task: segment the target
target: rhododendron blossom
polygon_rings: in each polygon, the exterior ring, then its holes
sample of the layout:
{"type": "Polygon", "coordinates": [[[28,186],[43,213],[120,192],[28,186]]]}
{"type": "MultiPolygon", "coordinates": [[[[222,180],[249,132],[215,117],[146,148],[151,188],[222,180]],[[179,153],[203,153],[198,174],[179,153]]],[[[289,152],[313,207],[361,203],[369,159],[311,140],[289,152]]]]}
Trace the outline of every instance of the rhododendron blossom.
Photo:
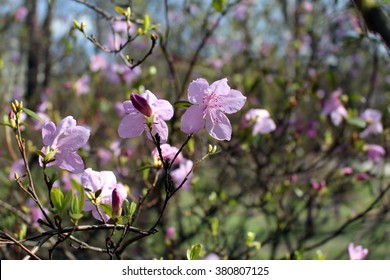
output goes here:
{"type": "Polygon", "coordinates": [[[381,121],[381,119],[382,115],[380,111],[373,109],[367,109],[361,114],[361,118],[366,122],[367,126],[364,131],[363,131],[358,135],[362,138],[365,138],[372,134],[374,135],[377,134],[381,134],[383,131],[383,127],[381,121]]]}
{"type": "Polygon", "coordinates": [[[188,108],[181,118],[181,130],[186,133],[193,133],[199,131],[205,126],[210,135],[217,140],[231,140],[232,128],[229,120],[225,114],[231,114],[240,111],[245,103],[246,99],[240,91],[232,89],[228,86],[226,78],[216,81],[210,85],[208,83],[205,79],[199,78],[190,83],[188,90],[188,99],[193,105],[188,108]]]}
{"type": "Polygon", "coordinates": [[[368,253],[368,249],[364,248],[361,246],[360,245],[355,247],[353,243],[350,243],[348,247],[348,249],[349,255],[351,260],[362,260],[366,257],[368,253]]]}
{"type": "Polygon", "coordinates": [[[189,190],[191,182],[193,177],[193,173],[191,171],[193,167],[193,163],[191,160],[187,159],[183,159],[178,168],[172,171],[170,174],[172,178],[174,184],[176,188],[177,188],[183,183],[182,189],[189,190]],[[187,177],[186,181],[183,184],[184,179],[187,177]]]}
{"type": "MultiPolygon", "coordinates": [[[[161,154],[164,160],[168,160],[172,161],[179,149],[175,147],[168,144],[163,144],[160,146],[161,150],[161,154]]],[[[152,152],[152,156],[154,161],[156,161],[160,160],[160,157],[157,148],[155,148],[152,152]]],[[[180,153],[179,153],[174,162],[176,164],[180,164],[183,159],[183,155],[180,153]]]]}
{"type": "MultiPolygon", "coordinates": [[[[87,192],[97,193],[95,192],[101,189],[101,193],[97,199],[99,204],[108,204],[113,206],[113,210],[118,212],[115,214],[119,214],[119,204],[121,205],[123,201],[127,197],[127,193],[124,187],[121,183],[118,183],[116,177],[112,171],[100,171],[102,172],[95,171],[89,168],[84,171],[81,178],[81,182],[87,192]],[[112,205],[113,201],[113,191],[116,189],[114,197],[115,205],[112,205]]],[[[102,220],[100,215],[101,213],[103,218],[106,222],[110,218],[108,214],[103,211],[99,205],[99,212],[96,207],[90,200],[86,200],[84,208],[85,211],[91,211],[94,218],[98,220],[102,220]]]]}
{"type": "Polygon", "coordinates": [[[341,89],[334,91],[331,95],[325,102],[322,110],[322,114],[331,116],[330,117],[332,122],[335,126],[339,126],[341,124],[342,120],[346,118],[348,114],[339,97],[340,97],[341,93],[341,89]]]}
{"type": "MultiPolygon", "coordinates": [[[[74,173],[81,173],[84,169],[84,164],[82,158],[75,152],[86,144],[90,135],[90,130],[84,127],[76,125],[76,121],[71,115],[61,120],[57,127],[53,122],[48,122],[43,126],[42,131],[43,142],[44,146],[41,151],[46,154],[51,151],[55,152],[53,160],[45,165],[48,166],[57,165],[62,169],[64,169],[74,173]]],[[[42,159],[40,156],[40,164],[42,167],[42,159]]]]}
{"type": "Polygon", "coordinates": [[[386,153],[385,149],[382,146],[374,144],[368,144],[366,145],[367,151],[367,155],[368,159],[373,161],[374,162],[380,162],[385,155],[386,153]]]}
{"type": "Polygon", "coordinates": [[[168,133],[168,127],[165,121],[170,120],[173,115],[173,106],[167,101],[162,99],[158,99],[153,93],[147,90],[147,91],[137,97],[123,103],[123,106],[126,114],[123,118],[118,129],[119,136],[122,138],[133,138],[139,136],[146,129],[147,138],[152,139],[149,129],[148,124],[149,123],[152,129],[152,133],[154,137],[158,133],[161,139],[161,143],[165,143],[167,141],[168,133]],[[141,108],[137,106],[141,104],[138,100],[140,98],[144,99],[146,102],[143,106],[147,106],[148,108],[145,107],[141,108]],[[138,104],[134,107],[134,101],[138,104]]]}
{"type": "Polygon", "coordinates": [[[272,120],[268,111],[263,109],[250,109],[246,114],[244,120],[244,126],[254,125],[253,126],[252,135],[261,134],[266,134],[271,132],[275,130],[276,128],[275,122],[272,120]]]}

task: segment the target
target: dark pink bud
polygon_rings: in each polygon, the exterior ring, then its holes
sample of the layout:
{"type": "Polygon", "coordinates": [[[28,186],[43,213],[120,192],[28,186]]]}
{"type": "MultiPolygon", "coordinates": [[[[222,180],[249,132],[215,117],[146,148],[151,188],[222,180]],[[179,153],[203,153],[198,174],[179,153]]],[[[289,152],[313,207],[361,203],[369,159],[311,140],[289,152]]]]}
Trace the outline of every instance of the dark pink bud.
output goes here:
{"type": "Polygon", "coordinates": [[[149,117],[151,116],[153,112],[152,109],[145,98],[138,94],[136,94],[132,93],[130,98],[133,105],[138,111],[147,117],[149,117]]]}
{"type": "Polygon", "coordinates": [[[118,217],[121,215],[121,214],[123,199],[118,189],[116,187],[112,192],[112,210],[113,216],[118,217]]]}

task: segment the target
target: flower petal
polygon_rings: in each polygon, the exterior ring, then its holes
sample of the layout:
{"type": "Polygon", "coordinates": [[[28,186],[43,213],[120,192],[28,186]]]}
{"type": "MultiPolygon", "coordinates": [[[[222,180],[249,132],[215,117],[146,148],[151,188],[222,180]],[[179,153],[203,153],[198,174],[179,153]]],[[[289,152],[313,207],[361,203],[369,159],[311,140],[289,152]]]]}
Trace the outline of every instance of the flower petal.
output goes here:
{"type": "Polygon", "coordinates": [[[209,86],[208,82],[204,79],[202,78],[198,78],[190,83],[188,89],[188,101],[194,104],[202,104],[203,102],[203,97],[207,94],[207,90],[209,86]]]}
{"type": "Polygon", "coordinates": [[[59,135],[57,143],[57,148],[63,149],[67,149],[71,151],[75,151],[80,148],[86,144],[89,138],[90,134],[90,130],[87,128],[80,126],[74,126],[76,127],[71,127],[68,129],[66,131],[63,135],[59,135]]]}
{"type": "Polygon", "coordinates": [[[150,92],[152,91],[146,90],[145,92],[140,95],[145,98],[148,102],[148,104],[152,105],[158,100],[154,93],[150,92]]]}
{"type": "Polygon", "coordinates": [[[230,91],[230,87],[227,82],[228,82],[227,78],[222,78],[224,79],[218,80],[214,82],[210,85],[210,89],[218,95],[228,95],[230,91]]]}
{"type": "Polygon", "coordinates": [[[55,135],[56,127],[54,123],[50,121],[50,122],[45,123],[43,127],[42,128],[42,134],[43,142],[45,146],[49,146],[53,143],[55,135]]]}
{"type": "Polygon", "coordinates": [[[138,111],[134,106],[131,101],[128,100],[123,102],[123,107],[126,114],[131,114],[129,115],[136,114],[138,113],[138,111]]]}
{"type": "Polygon", "coordinates": [[[73,173],[80,173],[84,171],[84,164],[82,159],[81,156],[74,152],[71,152],[66,150],[62,150],[56,153],[56,162],[59,168],[67,170],[73,173]]]}
{"type": "Polygon", "coordinates": [[[246,97],[244,97],[240,91],[236,90],[230,90],[230,91],[227,95],[222,98],[220,104],[222,108],[220,109],[223,111],[228,114],[234,113],[242,109],[246,101],[246,97]]]}
{"type": "Polygon", "coordinates": [[[275,130],[276,128],[276,126],[274,122],[271,118],[266,118],[264,119],[258,119],[253,128],[253,133],[251,134],[255,135],[260,133],[262,134],[266,134],[271,132],[275,130]]]}
{"type": "Polygon", "coordinates": [[[214,138],[218,140],[225,140],[229,141],[231,139],[232,129],[229,119],[220,111],[213,110],[213,111],[208,112],[210,113],[206,115],[206,128],[210,135],[214,138]]]}
{"type": "MultiPolygon", "coordinates": [[[[154,122],[152,126],[152,133],[154,137],[157,133],[159,134],[161,143],[165,143],[167,141],[168,135],[168,127],[166,123],[161,119],[157,116],[156,116],[154,120],[154,122]]],[[[149,133],[148,131],[147,135],[150,140],[151,138],[150,131],[149,133]]]]}
{"type": "Polygon", "coordinates": [[[183,115],[181,119],[181,130],[185,133],[192,133],[198,131],[204,127],[204,122],[203,115],[205,108],[204,106],[192,105],[194,106],[189,107],[183,115]]]}
{"type": "Polygon", "coordinates": [[[126,115],[122,120],[118,128],[118,133],[121,138],[133,138],[138,136],[142,134],[142,133],[145,129],[145,118],[142,114],[138,113],[136,114],[126,115]]]}
{"type": "Polygon", "coordinates": [[[174,111],[173,107],[169,102],[165,100],[160,99],[155,101],[152,107],[154,112],[158,115],[164,120],[166,121],[171,119],[173,117],[174,111]]]}

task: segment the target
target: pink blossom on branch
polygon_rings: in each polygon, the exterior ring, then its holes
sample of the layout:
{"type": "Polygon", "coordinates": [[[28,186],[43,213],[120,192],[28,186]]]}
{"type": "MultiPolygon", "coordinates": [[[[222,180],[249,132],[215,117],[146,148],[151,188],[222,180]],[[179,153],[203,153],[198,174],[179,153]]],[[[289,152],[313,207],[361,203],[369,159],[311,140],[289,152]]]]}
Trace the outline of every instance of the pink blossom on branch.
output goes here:
{"type": "Polygon", "coordinates": [[[367,126],[364,131],[363,131],[358,135],[362,138],[367,138],[369,135],[374,134],[372,135],[381,134],[383,131],[383,125],[382,127],[381,119],[382,115],[380,111],[373,109],[367,109],[361,114],[361,118],[366,122],[367,126]]]}
{"type": "MultiPolygon", "coordinates": [[[[86,191],[96,193],[96,191],[101,190],[101,194],[98,198],[99,204],[108,204],[113,206],[113,211],[116,211],[116,214],[119,214],[119,205],[127,198],[127,193],[124,187],[121,183],[118,183],[116,177],[112,171],[95,171],[89,168],[84,171],[81,178],[81,182],[86,191]],[[113,200],[113,192],[116,188],[115,194],[113,200]]],[[[96,207],[90,200],[86,200],[84,208],[84,211],[91,211],[94,218],[98,220],[102,220],[96,207]]],[[[105,221],[108,221],[110,217],[99,207],[100,212],[102,215],[105,221]]]]}
{"type": "Polygon", "coordinates": [[[181,118],[181,130],[186,133],[193,133],[198,131],[205,127],[211,136],[218,140],[225,140],[229,141],[231,139],[232,127],[229,120],[225,114],[230,114],[238,112],[244,106],[246,99],[240,91],[232,89],[228,86],[226,78],[216,81],[210,85],[208,83],[205,79],[199,78],[190,83],[188,90],[188,99],[193,105],[188,108],[181,118]]]}
{"type": "Polygon", "coordinates": [[[348,245],[348,249],[349,255],[351,260],[362,260],[366,257],[368,253],[368,249],[364,248],[361,246],[360,245],[355,247],[353,243],[351,243],[348,245]]]}
{"type": "Polygon", "coordinates": [[[266,134],[271,132],[275,130],[276,128],[275,122],[272,120],[268,111],[263,109],[250,109],[246,114],[244,118],[244,127],[252,125],[253,127],[252,133],[253,135],[262,134],[266,134]]]}
{"type": "Polygon", "coordinates": [[[386,153],[385,149],[382,146],[374,144],[368,144],[366,145],[367,151],[367,155],[368,159],[374,162],[379,162],[382,160],[386,153]]]}
{"type": "Polygon", "coordinates": [[[162,99],[158,99],[153,93],[148,90],[142,94],[135,97],[133,93],[131,100],[125,101],[123,105],[126,114],[123,118],[119,126],[118,133],[121,138],[133,138],[139,136],[145,129],[148,138],[152,139],[149,129],[148,123],[151,125],[153,137],[158,133],[161,139],[161,143],[165,143],[167,141],[168,133],[168,125],[164,122],[171,119],[174,111],[172,105],[167,101],[162,99]],[[144,100],[141,103],[140,99],[144,100]]]}
{"type": "MultiPolygon", "coordinates": [[[[54,160],[46,165],[49,166],[58,165],[59,168],[67,170],[74,173],[81,173],[84,169],[84,164],[82,158],[75,152],[86,144],[90,135],[90,130],[84,127],[76,125],[76,121],[71,115],[61,120],[57,127],[53,122],[47,122],[42,129],[42,137],[44,146],[41,151],[44,153],[51,151],[55,151],[54,160]]],[[[40,156],[40,164],[42,167],[42,159],[40,156]]]]}
{"type": "Polygon", "coordinates": [[[331,95],[325,102],[323,106],[322,113],[323,114],[327,116],[328,114],[330,117],[332,122],[335,126],[339,126],[341,124],[342,120],[346,118],[348,114],[340,99],[341,91],[342,93],[341,89],[337,89],[339,90],[334,91],[331,95]]]}

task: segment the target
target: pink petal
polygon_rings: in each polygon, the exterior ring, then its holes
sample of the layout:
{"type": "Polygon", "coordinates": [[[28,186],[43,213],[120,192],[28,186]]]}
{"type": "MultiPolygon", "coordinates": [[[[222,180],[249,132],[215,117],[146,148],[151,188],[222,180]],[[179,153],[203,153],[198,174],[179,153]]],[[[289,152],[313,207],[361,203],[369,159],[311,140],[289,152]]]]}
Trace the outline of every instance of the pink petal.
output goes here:
{"type": "Polygon", "coordinates": [[[220,105],[221,105],[223,109],[220,109],[223,111],[228,114],[234,113],[242,109],[246,101],[246,97],[244,97],[240,91],[236,90],[230,90],[230,91],[228,95],[223,97],[221,102],[220,105]]]}
{"type": "Polygon", "coordinates": [[[204,106],[200,106],[194,105],[190,107],[189,107],[183,115],[181,119],[181,130],[185,133],[192,133],[198,131],[204,127],[204,123],[203,114],[205,109],[204,106]]]}
{"type": "MultiPolygon", "coordinates": [[[[168,127],[166,123],[161,119],[157,118],[152,126],[152,132],[154,137],[158,132],[161,140],[161,143],[165,143],[167,141],[168,135],[168,127]]],[[[150,133],[148,131],[147,135],[150,140],[151,138],[150,133]]]]}
{"type": "Polygon", "coordinates": [[[228,95],[230,91],[230,88],[227,83],[227,78],[223,78],[225,79],[218,80],[214,82],[210,85],[210,90],[211,88],[212,92],[216,92],[218,96],[219,95],[228,95]]]}
{"type": "Polygon", "coordinates": [[[147,90],[145,92],[140,95],[145,98],[148,102],[151,106],[152,105],[158,100],[157,98],[151,91],[147,90]]]}
{"type": "Polygon", "coordinates": [[[67,170],[74,173],[79,173],[83,172],[84,168],[84,164],[82,159],[81,156],[76,153],[67,151],[63,151],[57,152],[56,157],[56,162],[59,168],[67,170]]]}
{"type": "Polygon", "coordinates": [[[210,114],[206,114],[206,128],[212,137],[218,140],[225,140],[229,141],[231,139],[232,129],[229,119],[220,111],[211,111],[210,114]]]}
{"type": "Polygon", "coordinates": [[[169,102],[165,100],[159,99],[153,105],[153,111],[160,117],[164,120],[166,121],[171,119],[173,117],[174,111],[173,107],[169,102]]]}
{"type": "Polygon", "coordinates": [[[80,126],[76,126],[68,129],[64,134],[59,136],[57,143],[57,148],[62,149],[67,149],[73,151],[74,151],[80,148],[86,144],[89,138],[90,134],[90,130],[84,127],[80,126]]]}
{"type": "Polygon", "coordinates": [[[56,127],[54,123],[52,122],[47,122],[49,123],[45,123],[42,129],[42,136],[44,145],[49,146],[53,143],[55,135],[56,127]]]}
{"type": "Polygon", "coordinates": [[[142,133],[145,129],[145,118],[142,114],[138,113],[136,114],[126,115],[122,120],[118,128],[118,133],[121,138],[133,138],[138,136],[142,134],[142,133]]]}
{"type": "Polygon", "coordinates": [[[134,106],[131,101],[128,100],[123,102],[123,107],[126,114],[137,114],[138,112],[138,111],[134,106]]]}
{"type": "Polygon", "coordinates": [[[258,120],[254,126],[253,131],[253,135],[260,133],[265,134],[269,133],[275,130],[276,128],[276,126],[274,122],[271,118],[266,118],[268,119],[262,119],[258,120]]]}
{"type": "Polygon", "coordinates": [[[202,104],[203,102],[203,98],[206,94],[207,89],[209,88],[209,84],[206,80],[202,78],[198,78],[190,83],[188,89],[188,101],[194,104],[202,104]]]}

